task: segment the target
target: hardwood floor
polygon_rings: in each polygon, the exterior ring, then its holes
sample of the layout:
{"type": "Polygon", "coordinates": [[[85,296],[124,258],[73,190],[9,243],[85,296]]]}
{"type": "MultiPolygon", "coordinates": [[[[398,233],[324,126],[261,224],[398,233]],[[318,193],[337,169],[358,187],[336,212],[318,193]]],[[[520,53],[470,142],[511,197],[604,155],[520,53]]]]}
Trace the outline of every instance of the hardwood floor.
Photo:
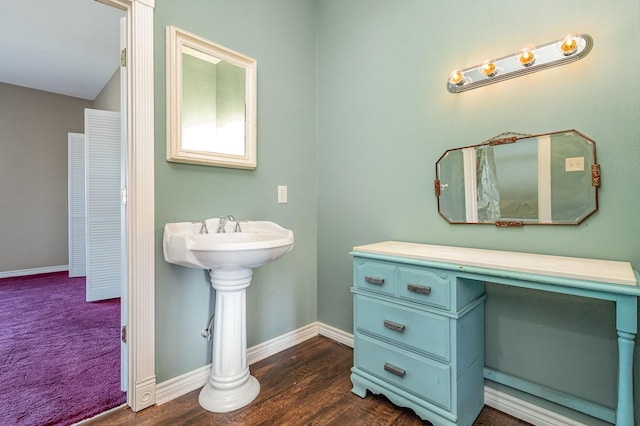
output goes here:
{"type": "MultiPolygon", "coordinates": [[[[318,336],[254,364],[250,368],[252,373],[261,383],[261,391],[257,398],[247,407],[228,413],[211,413],[201,408],[197,401],[199,389],[165,404],[134,413],[128,408],[123,408],[86,423],[90,425],[128,426],[163,425],[367,425],[393,425],[397,426],[430,424],[423,421],[411,410],[394,406],[385,397],[369,394],[363,399],[351,392],[350,371],[353,360],[353,350],[322,336],[318,336]]],[[[473,425],[492,426],[516,426],[529,424],[486,406],[473,425]]]]}

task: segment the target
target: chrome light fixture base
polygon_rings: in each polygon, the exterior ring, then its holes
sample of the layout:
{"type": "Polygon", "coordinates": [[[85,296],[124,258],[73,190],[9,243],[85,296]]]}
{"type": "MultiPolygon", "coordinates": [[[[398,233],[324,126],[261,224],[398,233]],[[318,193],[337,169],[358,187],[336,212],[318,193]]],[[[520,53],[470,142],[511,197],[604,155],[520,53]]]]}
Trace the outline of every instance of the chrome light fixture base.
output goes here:
{"type": "Polygon", "coordinates": [[[573,34],[562,39],[535,47],[523,49],[513,54],[491,61],[485,61],[481,64],[466,69],[453,71],[450,75],[447,84],[447,90],[452,93],[457,93],[483,86],[518,77],[538,71],[567,64],[583,58],[590,52],[593,46],[593,38],[587,34],[573,34]]]}

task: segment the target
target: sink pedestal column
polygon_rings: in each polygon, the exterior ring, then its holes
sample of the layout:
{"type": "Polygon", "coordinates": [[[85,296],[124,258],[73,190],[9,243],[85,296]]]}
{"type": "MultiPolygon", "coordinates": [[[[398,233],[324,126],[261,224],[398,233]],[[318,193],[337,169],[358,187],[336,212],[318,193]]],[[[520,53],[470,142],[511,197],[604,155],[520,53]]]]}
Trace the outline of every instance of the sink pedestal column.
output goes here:
{"type": "Polygon", "coordinates": [[[216,290],[214,319],[212,365],[210,378],[199,394],[199,402],[202,407],[209,411],[222,413],[232,411],[247,405],[254,400],[260,390],[259,382],[249,372],[247,357],[246,324],[246,289],[250,285],[253,272],[251,268],[238,268],[230,269],[218,268],[210,270],[210,275],[212,286],[216,290]]]}

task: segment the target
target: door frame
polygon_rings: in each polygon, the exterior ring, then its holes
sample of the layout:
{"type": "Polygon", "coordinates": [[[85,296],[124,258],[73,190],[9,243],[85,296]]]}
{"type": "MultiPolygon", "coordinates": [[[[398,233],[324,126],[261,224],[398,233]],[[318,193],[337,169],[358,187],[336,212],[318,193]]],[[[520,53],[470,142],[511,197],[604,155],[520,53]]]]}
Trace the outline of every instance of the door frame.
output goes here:
{"type": "Polygon", "coordinates": [[[155,246],[154,189],[154,141],[153,14],[156,0],[97,0],[102,3],[125,11],[127,19],[127,85],[129,89],[127,97],[127,158],[126,171],[128,184],[127,193],[127,257],[128,269],[126,282],[128,299],[127,305],[128,315],[127,327],[128,369],[127,403],[135,412],[155,404],[156,399],[155,350],[155,246]]]}

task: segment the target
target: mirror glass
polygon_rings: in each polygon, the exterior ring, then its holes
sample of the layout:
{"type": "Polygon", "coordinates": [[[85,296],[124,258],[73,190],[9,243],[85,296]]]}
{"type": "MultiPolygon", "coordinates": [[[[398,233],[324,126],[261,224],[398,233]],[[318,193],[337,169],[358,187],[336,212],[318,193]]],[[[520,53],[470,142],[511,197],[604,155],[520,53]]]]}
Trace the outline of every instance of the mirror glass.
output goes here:
{"type": "Polygon", "coordinates": [[[172,26],[167,28],[167,91],[168,95],[167,110],[167,161],[251,169],[256,167],[255,119],[256,97],[256,61],[250,58],[172,26]]]}
{"type": "Polygon", "coordinates": [[[596,159],[595,141],[575,130],[536,135],[503,134],[481,144],[447,150],[436,163],[436,176],[435,189],[438,200],[439,213],[450,223],[494,224],[500,226],[518,226],[534,224],[579,224],[598,209],[597,189],[600,183],[600,169],[596,159]]]}

